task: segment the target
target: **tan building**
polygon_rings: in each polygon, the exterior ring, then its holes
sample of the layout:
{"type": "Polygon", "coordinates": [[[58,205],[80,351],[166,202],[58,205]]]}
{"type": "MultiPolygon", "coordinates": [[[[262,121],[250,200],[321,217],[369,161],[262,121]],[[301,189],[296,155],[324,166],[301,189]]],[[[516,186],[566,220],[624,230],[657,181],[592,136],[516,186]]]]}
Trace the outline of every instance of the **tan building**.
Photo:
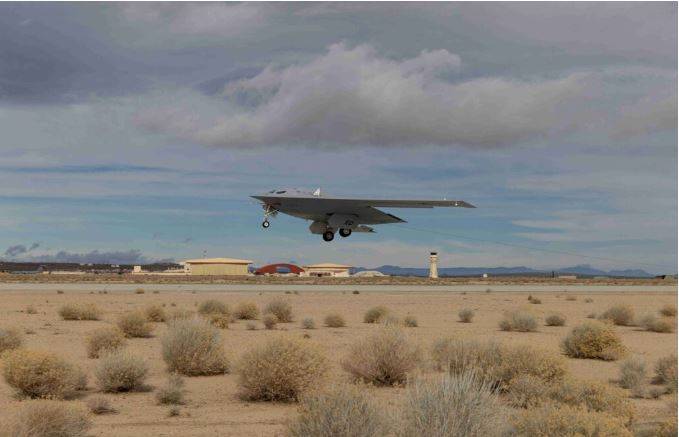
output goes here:
{"type": "Polygon", "coordinates": [[[186,272],[191,275],[248,275],[248,265],[253,263],[253,261],[247,260],[227,258],[206,258],[202,259],[193,259],[184,261],[184,264],[186,272]]]}
{"type": "Polygon", "coordinates": [[[350,270],[352,266],[332,263],[321,263],[318,264],[303,266],[304,270],[303,276],[315,276],[322,277],[326,276],[339,277],[346,277],[350,276],[349,270],[350,270]]]}

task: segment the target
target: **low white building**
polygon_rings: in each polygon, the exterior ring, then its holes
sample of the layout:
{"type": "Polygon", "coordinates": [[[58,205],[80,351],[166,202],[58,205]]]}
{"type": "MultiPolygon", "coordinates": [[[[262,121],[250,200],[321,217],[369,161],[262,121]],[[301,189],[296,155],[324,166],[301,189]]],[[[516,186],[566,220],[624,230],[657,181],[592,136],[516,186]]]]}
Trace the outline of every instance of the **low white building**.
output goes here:
{"type": "Polygon", "coordinates": [[[300,276],[332,277],[349,277],[350,273],[349,272],[352,266],[340,264],[332,263],[320,263],[311,265],[303,266],[304,272],[300,276]]]}

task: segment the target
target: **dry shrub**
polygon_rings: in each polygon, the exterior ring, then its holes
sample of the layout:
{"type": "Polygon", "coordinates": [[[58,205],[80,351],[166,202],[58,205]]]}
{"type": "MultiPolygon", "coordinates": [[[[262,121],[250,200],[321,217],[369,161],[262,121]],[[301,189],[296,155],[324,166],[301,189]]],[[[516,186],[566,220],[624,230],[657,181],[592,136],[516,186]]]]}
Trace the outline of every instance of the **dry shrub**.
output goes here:
{"type": "Polygon", "coordinates": [[[148,321],[153,322],[165,322],[166,318],[165,312],[163,308],[157,305],[152,305],[145,308],[145,313],[148,321]]]}
{"type": "Polygon", "coordinates": [[[382,306],[378,306],[371,308],[365,313],[364,318],[364,323],[380,323],[387,315],[389,311],[386,307],[382,306]]]}
{"type": "Polygon", "coordinates": [[[88,417],[87,411],[82,404],[71,402],[64,402],[52,400],[33,400],[24,403],[17,415],[11,423],[8,435],[15,437],[83,437],[87,435],[87,431],[92,425],[88,417]]]}
{"type": "Polygon", "coordinates": [[[205,316],[209,323],[216,327],[220,329],[228,329],[229,324],[231,321],[231,317],[229,314],[215,313],[210,313],[205,316]]]}
{"type": "Polygon", "coordinates": [[[22,344],[23,340],[22,336],[19,330],[15,328],[0,328],[0,354],[4,353],[3,352],[19,348],[22,344]]]}
{"type": "Polygon", "coordinates": [[[671,392],[677,391],[678,372],[677,365],[677,355],[670,355],[659,359],[656,363],[654,370],[655,370],[655,382],[658,383],[667,385],[671,392]]]}
{"type": "Polygon", "coordinates": [[[146,291],[142,288],[138,288],[135,290],[135,294],[144,294],[145,292],[146,291]]]}
{"type": "Polygon", "coordinates": [[[512,311],[504,315],[504,319],[501,320],[499,324],[500,329],[504,331],[533,332],[537,332],[538,323],[536,317],[529,313],[524,311],[512,311]]]}
{"type": "Polygon", "coordinates": [[[102,391],[107,392],[139,391],[144,389],[144,382],[148,374],[149,369],[144,359],[136,356],[124,350],[116,350],[103,355],[96,369],[95,373],[99,387],[102,391]]]}
{"type": "Polygon", "coordinates": [[[222,374],[228,372],[228,362],[225,356],[224,350],[219,331],[204,320],[196,319],[188,319],[186,320],[178,320],[170,324],[166,333],[161,341],[163,358],[170,372],[175,372],[189,376],[222,374]]]}
{"type": "Polygon", "coordinates": [[[270,330],[275,329],[276,326],[278,322],[278,318],[273,314],[265,314],[262,321],[265,327],[265,329],[270,330]]]}
{"type": "Polygon", "coordinates": [[[616,360],[624,356],[626,350],[612,326],[598,322],[587,322],[572,329],[565,339],[562,342],[562,349],[569,357],[576,358],[587,358],[607,360],[616,360]]]}
{"type": "Polygon", "coordinates": [[[193,311],[185,309],[175,309],[171,311],[166,315],[166,323],[170,323],[179,320],[184,320],[193,318],[196,315],[193,311]]]}
{"type": "Polygon", "coordinates": [[[518,414],[512,421],[514,428],[514,434],[519,436],[542,437],[564,436],[601,437],[633,437],[632,433],[626,429],[623,421],[605,414],[587,411],[580,408],[567,405],[556,405],[550,404],[537,409],[527,410],[518,414]]]}
{"type": "Polygon", "coordinates": [[[179,405],[184,403],[184,382],[180,375],[174,373],[169,375],[168,380],[165,386],[159,389],[156,393],[156,398],[159,404],[168,405],[179,405]]]}
{"type": "Polygon", "coordinates": [[[328,436],[349,437],[381,437],[389,434],[389,428],[388,421],[377,404],[368,397],[364,390],[358,387],[347,385],[340,385],[326,391],[309,393],[302,396],[299,416],[288,427],[288,436],[293,437],[328,436]]]}
{"type": "Polygon", "coordinates": [[[216,314],[214,313],[230,315],[230,311],[229,307],[221,301],[213,299],[209,299],[200,303],[198,307],[198,311],[201,315],[216,314]]]}
{"type": "Polygon", "coordinates": [[[541,299],[531,296],[530,296],[528,300],[529,300],[529,303],[534,304],[542,304],[542,303],[541,299]]]}
{"type": "Polygon", "coordinates": [[[645,330],[660,333],[670,333],[674,332],[674,325],[675,319],[665,318],[659,318],[654,315],[646,315],[640,322],[640,324],[645,330]]]}
{"type": "Polygon", "coordinates": [[[95,304],[66,304],[61,307],[58,312],[63,320],[99,320],[101,316],[102,312],[95,304]]]}
{"type": "Polygon", "coordinates": [[[146,316],[141,311],[136,311],[127,313],[120,316],[116,324],[126,337],[139,338],[143,338],[150,337],[154,327],[147,320],[146,316]]]}
{"type": "Polygon", "coordinates": [[[619,368],[620,372],[620,385],[624,388],[632,390],[633,397],[642,397],[644,393],[644,386],[646,375],[646,365],[643,359],[634,357],[626,360],[621,363],[619,368]]]}
{"type": "Polygon", "coordinates": [[[282,299],[274,299],[266,305],[264,310],[264,314],[272,314],[276,316],[278,322],[283,323],[288,323],[293,321],[292,307],[289,302],[282,299]]]}
{"type": "Polygon", "coordinates": [[[27,314],[37,314],[37,309],[32,305],[28,305],[25,310],[27,314]]]}
{"type": "Polygon", "coordinates": [[[550,387],[546,382],[539,378],[532,375],[523,374],[518,376],[509,382],[506,395],[510,405],[516,408],[523,408],[527,409],[536,408],[542,405],[549,400],[550,387]]]}
{"type": "Polygon", "coordinates": [[[677,306],[675,305],[669,304],[664,306],[659,310],[659,311],[662,316],[669,317],[676,317],[677,315],[677,306]]]}
{"type": "Polygon", "coordinates": [[[246,325],[246,329],[249,330],[257,330],[257,326],[255,322],[248,322],[246,325]]]}
{"type": "Polygon", "coordinates": [[[584,301],[586,303],[592,303],[593,301],[593,299],[591,298],[585,298],[584,301]]]}
{"type": "Polygon", "coordinates": [[[439,370],[445,370],[454,375],[459,375],[469,371],[473,371],[485,380],[491,381],[493,385],[501,390],[506,390],[513,380],[519,376],[526,375],[534,376],[549,384],[561,381],[566,373],[566,369],[564,359],[558,355],[532,346],[524,345],[509,346],[491,342],[480,342],[472,340],[452,339],[442,339],[435,342],[432,354],[434,362],[439,370]]]}
{"type": "Polygon", "coordinates": [[[406,327],[418,327],[418,323],[417,318],[411,315],[409,315],[404,317],[403,321],[403,325],[406,327]]]}
{"type": "Polygon", "coordinates": [[[625,391],[617,387],[612,386],[606,383],[597,381],[579,381],[571,379],[566,379],[560,384],[554,386],[550,396],[555,401],[576,407],[580,407],[592,412],[603,413],[622,420],[625,425],[631,424],[634,416],[634,407],[627,397],[625,391]]]}
{"type": "Polygon", "coordinates": [[[240,302],[237,306],[234,313],[236,318],[242,320],[255,320],[259,318],[260,312],[258,307],[255,303],[251,302],[240,302]]]}
{"type": "Polygon", "coordinates": [[[116,327],[103,327],[93,331],[86,337],[86,344],[87,354],[89,358],[98,358],[105,351],[111,351],[123,347],[126,341],[123,332],[116,327]]]}
{"type": "Polygon", "coordinates": [[[62,399],[74,396],[78,390],[84,388],[86,381],[83,373],[76,367],[54,354],[46,352],[16,349],[5,353],[3,357],[4,361],[3,374],[6,382],[21,395],[34,398],[43,398],[62,399]]]}
{"type": "Polygon", "coordinates": [[[548,326],[564,326],[566,322],[566,317],[560,314],[552,314],[548,316],[547,316],[545,320],[545,324],[548,326]]]}
{"type": "Polygon", "coordinates": [[[302,393],[313,387],[318,385],[325,376],[328,370],[327,360],[318,348],[304,341],[277,337],[269,340],[263,345],[254,348],[244,354],[237,367],[238,381],[241,396],[248,400],[275,401],[297,401],[302,393]]]}
{"type": "Polygon", "coordinates": [[[336,313],[332,313],[332,314],[327,315],[324,320],[324,324],[328,327],[335,328],[345,327],[346,325],[345,319],[341,315],[336,313]]]}
{"type": "Polygon", "coordinates": [[[464,308],[458,312],[458,315],[460,322],[467,323],[471,323],[473,319],[475,314],[474,311],[468,308],[464,308]]]}
{"type": "Polygon", "coordinates": [[[568,301],[576,301],[577,299],[577,297],[576,296],[572,296],[568,295],[570,296],[566,296],[565,300],[568,301]]]}
{"type": "Polygon", "coordinates": [[[304,319],[303,319],[301,324],[303,329],[316,329],[316,324],[313,318],[306,318],[304,319]]]}
{"type": "Polygon", "coordinates": [[[383,324],[386,325],[400,326],[402,323],[401,319],[397,316],[393,315],[387,315],[382,321],[383,324]]]}
{"type": "Polygon", "coordinates": [[[86,404],[88,408],[93,414],[98,415],[103,414],[114,413],[117,411],[111,407],[109,400],[103,396],[94,396],[87,399],[86,404]]]}
{"type": "Polygon", "coordinates": [[[597,316],[596,313],[589,313],[586,317],[590,319],[596,319],[597,316]]]}
{"type": "Polygon", "coordinates": [[[342,362],[342,367],[356,379],[376,385],[394,385],[404,383],[411,372],[416,369],[422,360],[420,348],[409,340],[402,330],[395,326],[384,326],[370,336],[354,344],[342,362]]]}
{"type": "Polygon", "coordinates": [[[634,310],[632,306],[624,304],[620,304],[612,307],[607,310],[601,314],[600,319],[608,320],[612,321],[615,325],[624,326],[633,326],[635,318],[634,310]]]}

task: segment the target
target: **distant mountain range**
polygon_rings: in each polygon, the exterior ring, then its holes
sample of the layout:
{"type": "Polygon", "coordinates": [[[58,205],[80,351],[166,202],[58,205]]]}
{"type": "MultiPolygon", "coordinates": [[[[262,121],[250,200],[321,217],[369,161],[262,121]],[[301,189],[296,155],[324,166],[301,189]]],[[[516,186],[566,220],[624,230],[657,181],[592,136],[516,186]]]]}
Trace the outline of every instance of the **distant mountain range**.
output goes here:
{"type": "MultiPolygon", "coordinates": [[[[485,273],[491,276],[528,274],[529,275],[540,275],[551,274],[552,270],[539,270],[523,266],[515,267],[494,267],[490,268],[482,267],[438,267],[439,276],[480,276],[485,273]]],[[[594,268],[589,265],[584,264],[571,267],[563,268],[554,270],[555,274],[572,274],[588,276],[643,277],[651,277],[655,276],[641,269],[614,270],[606,271],[594,268]]],[[[356,267],[355,271],[375,270],[387,275],[398,276],[428,276],[429,272],[429,268],[417,268],[403,267],[391,265],[383,265],[383,266],[372,268],[356,267]]]]}

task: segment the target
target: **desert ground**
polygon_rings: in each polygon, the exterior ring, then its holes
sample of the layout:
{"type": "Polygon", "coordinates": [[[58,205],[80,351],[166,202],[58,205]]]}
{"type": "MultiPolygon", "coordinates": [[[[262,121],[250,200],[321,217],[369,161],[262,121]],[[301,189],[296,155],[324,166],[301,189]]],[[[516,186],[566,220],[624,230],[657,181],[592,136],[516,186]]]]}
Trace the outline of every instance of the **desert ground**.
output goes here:
{"type": "MultiPolygon", "coordinates": [[[[238,398],[237,375],[185,377],[186,401],[178,416],[168,417],[170,407],[158,404],[153,391],[100,394],[96,387],[94,372],[97,360],[87,357],[84,339],[95,328],[114,324],[121,314],[156,304],[168,310],[175,308],[194,310],[202,300],[217,299],[233,307],[241,301],[255,302],[262,308],[274,298],[283,298],[292,305],[295,322],[278,324],[275,330],[265,330],[260,320],[256,330],[246,330],[246,321],[236,321],[220,331],[230,362],[236,362],[244,352],[274,336],[303,338],[320,346],[331,363],[329,382],[349,381],[349,377],[339,364],[351,345],[381,327],[363,322],[365,310],[381,304],[400,317],[411,315],[417,319],[418,327],[403,328],[411,339],[422,347],[426,358],[435,339],[449,336],[482,340],[493,339],[504,344],[529,344],[560,353],[560,342],[574,326],[586,321],[591,313],[599,314],[615,304],[630,304],[638,316],[655,313],[666,304],[677,305],[676,283],[636,282],[630,287],[612,285],[593,287],[529,287],[521,292],[521,284],[513,282],[510,290],[479,284],[451,291],[418,287],[416,291],[399,288],[393,291],[384,286],[363,286],[356,295],[351,286],[318,290],[311,284],[294,289],[258,290],[256,284],[244,290],[213,285],[207,288],[184,283],[179,290],[151,283],[103,284],[99,283],[37,284],[10,282],[0,283],[0,328],[15,327],[24,332],[24,348],[54,352],[83,369],[88,374],[88,387],[77,401],[96,395],[105,396],[116,410],[116,414],[92,415],[93,427],[89,434],[99,436],[132,436],[283,435],[287,421],[295,418],[299,407],[294,403],[250,402],[238,398]],[[503,312],[523,308],[539,318],[538,332],[505,332],[497,328],[503,312]],[[104,311],[100,321],[64,321],[58,314],[59,307],[68,303],[93,303],[104,311]],[[323,318],[330,313],[340,313],[348,324],[343,328],[323,327],[323,318]],[[545,326],[544,317],[555,312],[564,314],[566,326],[545,326]],[[471,324],[458,322],[458,311],[463,308],[473,308],[476,316],[471,324]],[[317,329],[305,330],[300,325],[301,319],[315,318],[317,329]],[[527,299],[530,292],[540,299],[541,304],[530,304],[527,299]],[[26,308],[32,305],[38,313],[28,314],[26,308]]],[[[676,318],[674,333],[653,333],[634,326],[615,326],[630,355],[642,358],[647,364],[650,379],[654,363],[660,358],[677,353],[676,318]]],[[[163,386],[167,378],[166,366],[161,357],[160,339],[168,327],[163,323],[155,323],[152,338],[129,338],[127,347],[132,353],[144,357],[150,368],[148,382],[151,387],[163,386]]],[[[567,358],[568,372],[577,379],[602,381],[615,385],[620,362],[567,358]]],[[[664,395],[657,399],[630,399],[636,410],[636,426],[662,422],[672,415],[667,405],[672,395],[664,395]]],[[[3,380],[0,384],[0,424],[11,420],[23,403],[3,380]]],[[[386,408],[398,406],[405,391],[399,387],[366,387],[386,408]]],[[[429,363],[420,371],[429,374],[436,372],[429,363]]]]}

